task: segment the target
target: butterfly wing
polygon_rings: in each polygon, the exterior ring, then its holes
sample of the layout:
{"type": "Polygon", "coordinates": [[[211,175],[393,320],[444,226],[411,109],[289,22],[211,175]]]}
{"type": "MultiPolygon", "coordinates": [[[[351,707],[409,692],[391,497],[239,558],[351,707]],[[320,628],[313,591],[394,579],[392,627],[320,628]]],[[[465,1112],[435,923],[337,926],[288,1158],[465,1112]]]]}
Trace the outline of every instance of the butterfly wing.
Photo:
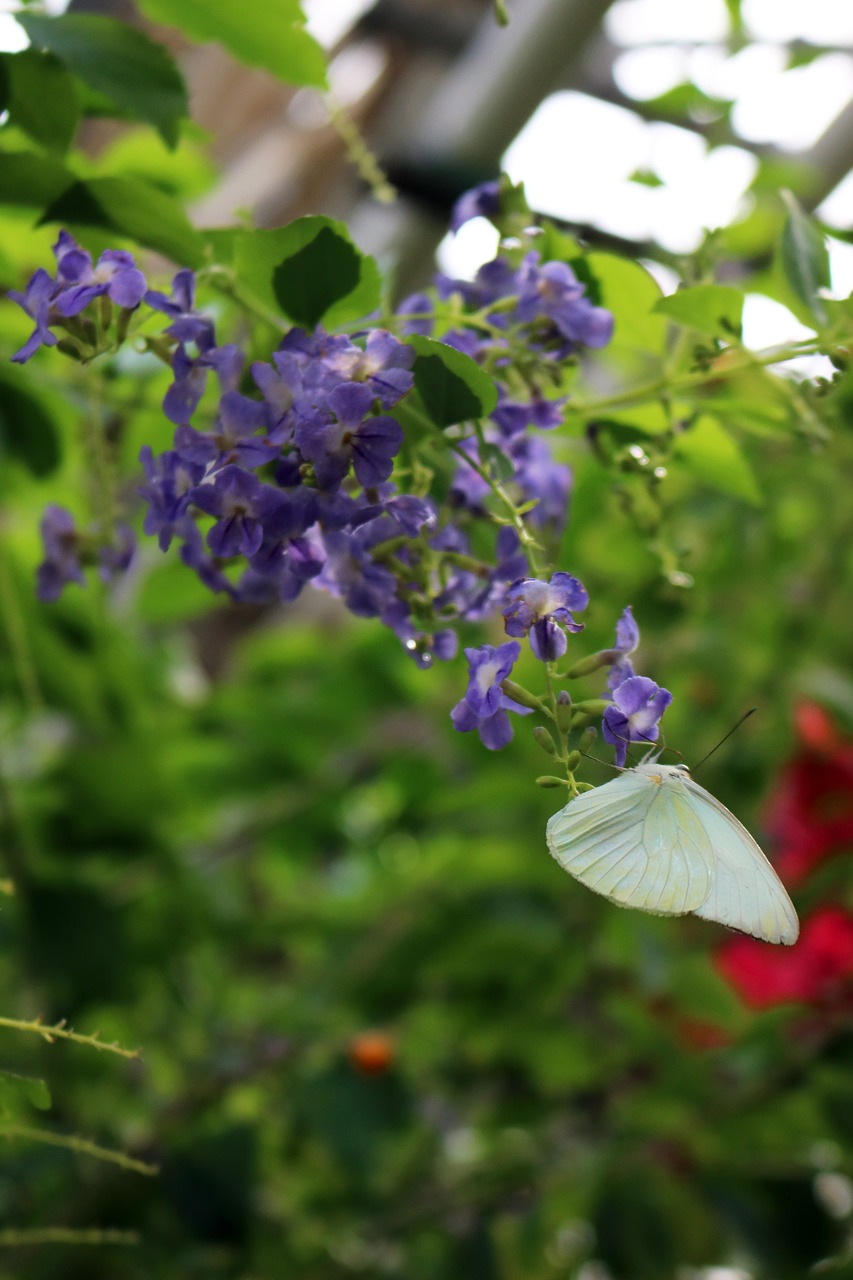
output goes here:
{"type": "Polygon", "coordinates": [[[673,786],[683,787],[690,804],[709,839],[714,855],[715,871],[707,898],[692,911],[697,916],[723,924],[769,942],[792,945],[799,935],[799,922],[791,900],[771,865],[751,835],[725,806],[691,779],[686,779],[673,786]]]}
{"type": "Polygon", "coordinates": [[[613,781],[577,797],[551,818],[546,829],[549,852],[561,865],[587,887],[618,904],[665,916],[689,913],[708,899],[713,870],[711,845],[689,804],[685,804],[657,779],[632,769],[613,781]]]}

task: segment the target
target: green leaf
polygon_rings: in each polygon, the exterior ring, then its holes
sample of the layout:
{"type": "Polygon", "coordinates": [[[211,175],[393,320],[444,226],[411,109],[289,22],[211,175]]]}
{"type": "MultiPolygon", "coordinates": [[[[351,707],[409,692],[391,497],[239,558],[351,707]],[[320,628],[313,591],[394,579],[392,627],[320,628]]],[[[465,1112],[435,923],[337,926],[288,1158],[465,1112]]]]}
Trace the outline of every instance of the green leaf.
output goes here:
{"type": "Polygon", "coordinates": [[[12,458],[20,462],[36,477],[44,477],[56,470],[61,459],[59,436],[54,420],[37,397],[7,381],[5,374],[0,381],[0,459],[12,458]]]}
{"type": "Polygon", "coordinates": [[[0,55],[0,71],[5,84],[5,106],[9,112],[10,123],[18,127],[35,141],[52,150],[64,152],[72,141],[81,113],[80,95],[74,78],[57,58],[50,54],[28,49],[18,53],[0,55]]]}
{"type": "Polygon", "coordinates": [[[629,181],[652,188],[657,188],[665,185],[663,179],[660,178],[658,174],[649,169],[636,169],[633,173],[629,175],[629,181]]]}
{"type": "Polygon", "coordinates": [[[781,246],[781,256],[784,273],[793,291],[822,325],[826,322],[826,310],[819,294],[820,289],[830,287],[829,258],[825,239],[815,223],[803,210],[793,195],[788,191],[782,191],[782,198],[788,212],[782,233],[781,246]]]}
{"type": "Polygon", "coordinates": [[[73,173],[59,161],[47,156],[39,156],[28,152],[10,153],[4,151],[0,157],[0,203],[40,209],[55,199],[74,179],[73,173]]]}
{"type": "Polygon", "coordinates": [[[180,29],[197,42],[219,42],[238,60],[249,65],[263,68],[287,84],[326,88],[326,59],[321,46],[303,29],[305,20],[299,0],[254,0],[250,10],[245,10],[231,0],[140,0],[140,7],[152,20],[180,29]]]}
{"type": "Polygon", "coordinates": [[[439,427],[445,427],[464,421],[489,416],[497,402],[497,391],[493,380],[469,357],[445,344],[423,336],[415,335],[406,339],[417,353],[413,369],[415,387],[430,419],[439,427]]]}
{"type": "Polygon", "coordinates": [[[23,1076],[4,1070],[0,1070],[0,1111],[7,1114],[18,1115],[26,1111],[28,1107],[34,1107],[39,1110],[48,1110],[51,1105],[51,1096],[44,1079],[23,1076]]]}
{"type": "Polygon", "coordinates": [[[654,307],[655,312],[662,313],[699,332],[712,335],[740,336],[742,327],[743,294],[736,287],[712,284],[694,286],[681,289],[673,295],[660,299],[654,307]]]}
{"type": "Polygon", "coordinates": [[[322,321],[329,328],[363,317],[379,305],[381,284],[378,268],[373,259],[361,253],[352,242],[344,225],[326,217],[307,215],[277,230],[260,230],[238,233],[234,242],[234,265],[239,281],[277,314],[283,313],[296,323],[312,328],[322,321]]]}
{"type": "Polygon", "coordinates": [[[359,265],[360,256],[354,246],[327,227],[323,227],[317,236],[292,256],[284,259],[273,271],[272,288],[283,312],[310,328],[314,327],[328,310],[357,286],[360,274],[359,265]]]}
{"type": "Polygon", "coordinates": [[[667,326],[665,319],[654,314],[662,295],[660,287],[651,275],[639,264],[628,259],[604,252],[592,252],[585,257],[586,266],[597,287],[597,297],[589,290],[593,301],[613,312],[615,321],[613,345],[657,353],[662,353],[666,346],[667,326]]]}
{"type": "Polygon", "coordinates": [[[495,479],[502,483],[507,483],[516,477],[516,464],[507,454],[496,445],[487,441],[480,449],[482,460],[495,479]]]}
{"type": "Polygon", "coordinates": [[[35,47],[51,52],[88,85],[123,110],[155,127],[170,147],[177,143],[179,121],[188,115],[187,93],[182,76],[168,52],[141,32],[121,21],[87,14],[75,14],[52,17],[22,12],[17,17],[35,47]]]}
{"type": "Polygon", "coordinates": [[[50,222],[103,228],[110,230],[160,252],[181,266],[197,267],[202,259],[202,242],[176,201],[142,181],[128,177],[105,177],[74,182],[55,199],[42,214],[39,225],[50,222]]]}
{"type": "Polygon", "coordinates": [[[683,469],[702,483],[757,506],[763,505],[763,500],[750,465],[737,443],[715,418],[702,415],[676,441],[675,454],[683,469]]]}

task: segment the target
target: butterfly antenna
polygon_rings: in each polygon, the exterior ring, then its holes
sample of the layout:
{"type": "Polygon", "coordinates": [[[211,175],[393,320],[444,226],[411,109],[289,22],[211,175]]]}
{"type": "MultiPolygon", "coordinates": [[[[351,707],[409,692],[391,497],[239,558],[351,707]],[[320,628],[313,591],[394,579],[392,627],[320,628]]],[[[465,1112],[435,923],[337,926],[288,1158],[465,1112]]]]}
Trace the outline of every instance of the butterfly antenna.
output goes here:
{"type": "Polygon", "coordinates": [[[749,717],[757,711],[757,707],[753,707],[743,714],[735,724],[701,760],[692,768],[691,772],[694,773],[720,748],[741,726],[749,717]]]}
{"type": "Polygon", "coordinates": [[[626,770],[609,762],[604,761],[599,758],[594,756],[587,752],[580,753],[586,758],[597,763],[606,768],[611,768],[619,772],[624,772],[626,770]]]}

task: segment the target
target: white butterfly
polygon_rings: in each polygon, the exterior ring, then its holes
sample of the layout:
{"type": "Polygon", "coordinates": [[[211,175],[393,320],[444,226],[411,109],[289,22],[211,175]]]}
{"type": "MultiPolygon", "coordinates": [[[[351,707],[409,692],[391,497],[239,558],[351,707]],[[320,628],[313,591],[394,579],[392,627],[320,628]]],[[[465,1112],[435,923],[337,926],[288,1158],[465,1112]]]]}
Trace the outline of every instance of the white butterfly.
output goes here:
{"type": "Polygon", "coordinates": [[[548,821],[547,842],[551,855],[583,884],[617,904],[661,915],[694,914],[774,943],[794,944],[800,931],[797,915],[784,887],[754,839],[723,804],[691,779],[686,765],[661,765],[655,760],[646,760],[607,784],[579,795],[548,821]]]}

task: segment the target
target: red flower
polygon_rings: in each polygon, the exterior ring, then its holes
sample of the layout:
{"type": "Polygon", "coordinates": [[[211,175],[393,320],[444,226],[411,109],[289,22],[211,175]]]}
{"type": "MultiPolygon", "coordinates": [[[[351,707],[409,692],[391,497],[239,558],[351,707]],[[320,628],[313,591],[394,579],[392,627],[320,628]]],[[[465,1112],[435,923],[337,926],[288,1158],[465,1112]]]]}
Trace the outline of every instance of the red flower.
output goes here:
{"type": "Polygon", "coordinates": [[[853,744],[841,738],[827,713],[816,704],[804,702],[797,707],[795,719],[802,750],[783,768],[765,809],[764,824],[776,848],[775,865],[782,879],[789,885],[796,884],[828,856],[853,846],[853,744]]]}
{"type": "Polygon", "coordinates": [[[733,939],[720,948],[715,957],[715,964],[724,977],[732,984],[746,1003],[756,1009],[794,1002],[813,1004],[833,1000],[853,977],[853,914],[841,908],[827,906],[818,909],[804,922],[798,943],[789,948],[771,948],[759,940],[745,937],[733,939]]]}

